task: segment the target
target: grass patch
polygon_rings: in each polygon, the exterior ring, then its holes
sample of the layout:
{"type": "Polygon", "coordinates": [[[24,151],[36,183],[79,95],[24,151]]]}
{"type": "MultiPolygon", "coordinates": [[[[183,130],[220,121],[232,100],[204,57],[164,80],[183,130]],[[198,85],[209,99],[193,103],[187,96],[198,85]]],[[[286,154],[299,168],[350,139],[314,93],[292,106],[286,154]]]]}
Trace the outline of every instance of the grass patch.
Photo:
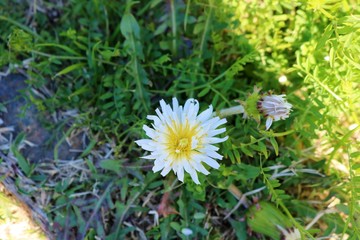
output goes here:
{"type": "MultiPolygon", "coordinates": [[[[24,173],[28,179],[26,187],[22,184],[25,178],[15,177],[14,183],[20,192],[33,198],[34,202],[41,205],[52,227],[51,231],[59,239],[121,239],[125,238],[156,239],[279,239],[294,231],[306,239],[329,238],[356,239],[360,237],[359,220],[359,141],[360,137],[359,116],[359,45],[360,41],[359,8],[355,1],[265,1],[260,3],[256,1],[165,1],[151,0],[146,2],[124,1],[66,1],[48,2],[28,1],[15,5],[5,0],[0,3],[0,65],[3,76],[10,72],[25,74],[28,88],[23,93],[28,103],[34,105],[41,114],[46,129],[60,137],[57,144],[48,148],[54,151],[53,158],[31,164],[21,152],[27,134],[21,134],[12,142],[8,131],[3,134],[2,166],[13,157],[18,158],[19,171],[24,173]],[[258,122],[244,118],[240,114],[227,117],[226,130],[221,136],[229,136],[229,140],[217,145],[223,158],[217,170],[208,168],[210,175],[199,174],[200,185],[195,184],[187,173],[182,184],[171,171],[166,177],[152,171],[154,161],[140,158],[147,154],[134,141],[147,138],[143,128],[144,124],[150,126],[147,115],[154,115],[162,98],[168,102],[175,96],[182,106],[188,98],[197,98],[201,112],[211,104],[217,112],[244,103],[257,102],[247,100],[255,85],[264,93],[270,91],[276,94],[284,94],[293,107],[288,119],[273,122],[270,131],[265,131],[265,118],[258,122]],[[69,144],[71,152],[79,153],[70,159],[59,158],[63,143],[69,144]],[[46,200],[37,197],[42,190],[46,200]]],[[[7,103],[0,103],[1,116],[6,114],[7,103]]],[[[256,121],[261,117],[255,114],[256,121]]]]}

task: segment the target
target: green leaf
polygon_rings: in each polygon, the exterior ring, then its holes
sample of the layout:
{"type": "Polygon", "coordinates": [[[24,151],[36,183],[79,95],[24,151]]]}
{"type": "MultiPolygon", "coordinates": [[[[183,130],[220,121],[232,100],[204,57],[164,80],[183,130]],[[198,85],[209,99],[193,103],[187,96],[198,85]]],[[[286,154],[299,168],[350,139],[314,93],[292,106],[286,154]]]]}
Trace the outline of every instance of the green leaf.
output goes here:
{"type": "Polygon", "coordinates": [[[196,212],[194,215],[194,219],[204,219],[206,216],[206,214],[200,212],[196,212]]]}
{"type": "Polygon", "coordinates": [[[165,22],[163,23],[158,26],[153,34],[154,34],[154,36],[164,33],[168,27],[168,24],[165,22]]]}
{"type": "Polygon", "coordinates": [[[259,149],[262,154],[264,155],[265,159],[269,158],[268,157],[268,152],[266,146],[263,142],[258,142],[259,149]]]}
{"type": "Polygon", "coordinates": [[[115,171],[113,172],[120,173],[122,166],[121,162],[119,161],[121,160],[102,160],[100,163],[100,167],[106,170],[115,171]]]}
{"type": "Polygon", "coordinates": [[[97,173],[97,169],[93,163],[92,161],[87,158],[84,158],[91,172],[91,173],[95,174],[97,173]]]}
{"type": "Polygon", "coordinates": [[[235,232],[237,239],[246,240],[248,237],[247,230],[247,226],[246,221],[236,221],[232,219],[230,219],[230,222],[232,227],[235,231],[235,232]]]}
{"type": "Polygon", "coordinates": [[[254,179],[259,176],[260,172],[260,169],[261,168],[250,165],[249,165],[242,163],[241,163],[237,165],[240,169],[239,173],[247,179],[254,179]]]}
{"type": "Polygon", "coordinates": [[[317,50],[323,48],[325,45],[327,40],[330,38],[334,31],[332,27],[332,24],[331,24],[327,26],[322,36],[317,42],[316,50],[317,48],[317,50]]]}
{"type": "Polygon", "coordinates": [[[181,225],[179,223],[175,222],[171,222],[170,225],[174,230],[179,231],[181,230],[181,225]]]}
{"type": "Polygon", "coordinates": [[[98,141],[96,139],[92,139],[89,144],[86,148],[82,153],[80,157],[81,158],[82,158],[89,154],[94,147],[97,143],[98,141]]]}
{"type": "Polygon", "coordinates": [[[11,149],[14,155],[17,160],[20,167],[27,177],[28,176],[29,176],[31,172],[31,165],[29,163],[23,156],[15,147],[11,147],[11,149]]]}
{"type": "Polygon", "coordinates": [[[253,153],[248,149],[244,146],[241,146],[240,148],[243,153],[248,156],[253,157],[253,153]]]}
{"type": "Polygon", "coordinates": [[[41,44],[36,44],[36,47],[54,47],[59,48],[66,51],[67,52],[73,55],[79,56],[83,56],[81,54],[72,49],[67,46],[61,44],[53,43],[43,43],[41,44]]]}
{"type": "Polygon", "coordinates": [[[275,151],[276,156],[278,156],[279,152],[279,149],[278,144],[274,137],[271,137],[270,139],[270,143],[271,143],[275,151]]]}
{"type": "Polygon", "coordinates": [[[27,52],[32,50],[33,46],[33,40],[31,35],[21,29],[13,29],[12,33],[9,35],[8,40],[8,45],[10,49],[16,52],[27,52]]]}
{"type": "Polygon", "coordinates": [[[67,67],[56,74],[55,75],[53,78],[55,78],[59,76],[63,75],[75,70],[82,68],[84,65],[85,67],[85,63],[76,63],[78,64],[74,64],[67,67]]]}
{"type": "Polygon", "coordinates": [[[204,96],[210,91],[210,87],[207,87],[203,89],[198,95],[199,99],[200,98],[204,96]]]}
{"type": "Polygon", "coordinates": [[[358,158],[360,155],[360,151],[356,151],[358,152],[354,152],[350,154],[350,157],[353,158],[358,158]]]}
{"type": "Polygon", "coordinates": [[[81,210],[75,205],[71,205],[76,216],[77,227],[78,226],[80,230],[81,233],[84,230],[86,223],[83,216],[82,215],[81,210]]]}
{"type": "Polygon", "coordinates": [[[351,168],[354,170],[356,170],[360,168],[360,163],[356,163],[354,164],[353,164],[351,168]]]}
{"type": "Polygon", "coordinates": [[[128,185],[129,180],[126,178],[124,178],[120,180],[121,184],[121,187],[120,196],[123,202],[124,201],[126,200],[126,195],[127,197],[129,193],[128,191],[129,183],[128,185]]]}
{"type": "Polygon", "coordinates": [[[231,162],[234,163],[236,162],[233,152],[230,150],[224,152],[224,156],[228,157],[229,159],[230,157],[231,162]]]}
{"type": "Polygon", "coordinates": [[[171,57],[170,59],[169,54],[164,54],[166,55],[163,55],[159,58],[154,61],[155,64],[162,65],[167,62],[171,62],[171,57]]]}
{"type": "Polygon", "coordinates": [[[110,98],[113,97],[114,93],[113,95],[113,92],[108,92],[106,93],[101,96],[100,97],[101,100],[105,100],[110,98]]]}
{"type": "Polygon", "coordinates": [[[107,49],[103,51],[99,51],[101,55],[106,61],[110,61],[112,57],[116,57],[120,56],[120,51],[119,49],[111,50],[107,49]]]}
{"type": "Polygon", "coordinates": [[[133,35],[136,39],[140,39],[140,28],[135,18],[131,13],[127,12],[123,15],[120,25],[120,29],[123,36],[125,36],[125,38],[131,38],[133,35]]]}
{"type": "Polygon", "coordinates": [[[257,204],[250,207],[247,213],[247,221],[248,225],[252,230],[256,232],[261,233],[274,239],[280,239],[280,232],[277,226],[278,225],[284,228],[291,227],[291,222],[277,207],[270,203],[266,202],[261,202],[257,204]]]}
{"type": "Polygon", "coordinates": [[[0,103],[0,112],[8,113],[6,112],[8,112],[7,109],[4,104],[0,103]]]}
{"type": "Polygon", "coordinates": [[[238,150],[235,149],[232,151],[236,159],[236,162],[239,163],[241,162],[241,159],[240,154],[238,150]]]}
{"type": "Polygon", "coordinates": [[[105,110],[110,108],[114,106],[116,104],[114,102],[110,102],[105,104],[102,106],[102,110],[103,108],[105,110]]]}
{"type": "Polygon", "coordinates": [[[29,176],[31,172],[31,166],[27,159],[25,159],[18,149],[18,147],[25,138],[26,134],[23,132],[19,134],[18,134],[13,143],[10,147],[10,149],[13,154],[17,160],[20,168],[24,172],[26,176],[29,176]]]}

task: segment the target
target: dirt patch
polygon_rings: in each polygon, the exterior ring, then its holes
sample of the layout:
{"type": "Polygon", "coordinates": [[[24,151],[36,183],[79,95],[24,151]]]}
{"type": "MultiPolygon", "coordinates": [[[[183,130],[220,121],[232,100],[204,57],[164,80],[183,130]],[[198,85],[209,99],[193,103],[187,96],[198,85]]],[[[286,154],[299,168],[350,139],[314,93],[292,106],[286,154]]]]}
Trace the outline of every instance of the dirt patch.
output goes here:
{"type": "Polygon", "coordinates": [[[13,133],[15,138],[20,133],[25,133],[28,144],[21,148],[21,153],[32,163],[36,163],[44,161],[50,161],[54,159],[54,147],[60,142],[62,143],[58,145],[57,153],[58,159],[74,159],[78,154],[70,151],[70,149],[76,149],[81,148],[81,139],[77,138],[73,138],[70,145],[69,143],[63,140],[66,129],[58,129],[57,131],[45,128],[46,121],[51,121],[50,116],[48,119],[44,119],[44,114],[40,114],[34,105],[27,101],[32,90],[26,82],[26,78],[19,74],[11,74],[0,80],[0,102],[7,108],[7,113],[0,113],[4,126],[12,126],[14,129],[13,133]]]}
{"type": "Polygon", "coordinates": [[[69,127],[65,120],[54,121],[53,117],[37,110],[36,106],[29,101],[29,97],[32,91],[38,91],[29,86],[26,82],[26,78],[19,74],[11,74],[4,78],[0,78],[0,102],[6,110],[0,112],[0,176],[2,176],[0,180],[4,187],[5,194],[20,203],[19,205],[12,205],[11,210],[15,217],[10,221],[6,221],[4,225],[0,225],[0,232],[8,235],[1,236],[0,239],[39,239],[37,238],[19,238],[21,229],[27,228],[25,223],[30,219],[20,216],[27,215],[37,222],[49,239],[54,239],[52,231],[52,226],[43,210],[47,205],[51,198],[52,192],[47,192],[43,189],[44,179],[48,183],[57,179],[64,172],[61,166],[68,163],[72,163],[81,152],[86,142],[83,134],[75,134],[68,131],[69,127]],[[16,232],[8,225],[18,226],[16,232]],[[34,175],[41,176],[41,180],[32,177],[34,175]],[[17,138],[23,136],[20,140],[17,138]]]}

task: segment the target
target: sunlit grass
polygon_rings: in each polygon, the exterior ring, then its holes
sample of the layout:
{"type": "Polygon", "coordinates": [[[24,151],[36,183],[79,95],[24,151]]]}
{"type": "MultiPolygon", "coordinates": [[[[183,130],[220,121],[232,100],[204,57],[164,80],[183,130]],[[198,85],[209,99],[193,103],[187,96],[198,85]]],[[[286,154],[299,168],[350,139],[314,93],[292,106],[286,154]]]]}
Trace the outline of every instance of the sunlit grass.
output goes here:
{"type": "Polygon", "coordinates": [[[20,205],[15,199],[8,196],[3,192],[0,191],[0,239],[7,240],[29,240],[27,239],[45,240],[46,238],[39,227],[29,217],[29,213],[25,211],[24,206],[20,205]]]}

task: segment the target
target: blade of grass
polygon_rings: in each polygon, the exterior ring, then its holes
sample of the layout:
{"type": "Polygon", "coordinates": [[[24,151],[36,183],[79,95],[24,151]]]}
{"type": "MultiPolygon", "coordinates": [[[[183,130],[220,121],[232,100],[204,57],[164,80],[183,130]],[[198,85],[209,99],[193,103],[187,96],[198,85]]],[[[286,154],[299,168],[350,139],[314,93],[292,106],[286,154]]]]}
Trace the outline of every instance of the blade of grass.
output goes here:
{"type": "Polygon", "coordinates": [[[17,22],[17,21],[14,20],[10,18],[3,16],[0,15],[0,20],[6,21],[20,28],[29,33],[35,37],[41,39],[43,38],[35,32],[30,28],[27,26],[17,22]]]}
{"type": "Polygon", "coordinates": [[[91,215],[85,225],[84,230],[81,234],[81,237],[78,239],[84,239],[84,238],[91,223],[96,214],[99,210],[103,202],[106,198],[106,197],[110,191],[111,187],[113,186],[113,182],[110,182],[106,188],[104,192],[101,196],[96,205],[91,215]]]}

